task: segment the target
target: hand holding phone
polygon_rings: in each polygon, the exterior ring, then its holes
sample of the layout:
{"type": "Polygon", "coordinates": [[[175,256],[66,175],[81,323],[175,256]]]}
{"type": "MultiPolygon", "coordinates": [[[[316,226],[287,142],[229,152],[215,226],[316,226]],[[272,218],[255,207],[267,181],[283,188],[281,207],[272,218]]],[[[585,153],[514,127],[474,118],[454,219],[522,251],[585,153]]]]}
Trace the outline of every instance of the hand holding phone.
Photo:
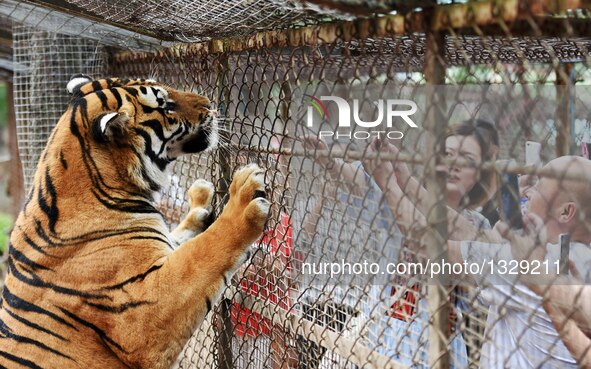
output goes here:
{"type": "Polygon", "coordinates": [[[519,192],[518,179],[516,174],[507,174],[503,174],[501,190],[501,202],[502,210],[501,218],[506,222],[507,222],[512,229],[523,229],[523,222],[521,208],[521,204],[519,192]]]}
{"type": "MultiPolygon", "coordinates": [[[[511,229],[523,229],[524,227],[521,209],[520,193],[517,174],[503,173],[501,177],[500,194],[499,211],[501,219],[509,225],[511,229]]],[[[508,165],[510,162],[507,162],[507,167],[508,165]]]]}

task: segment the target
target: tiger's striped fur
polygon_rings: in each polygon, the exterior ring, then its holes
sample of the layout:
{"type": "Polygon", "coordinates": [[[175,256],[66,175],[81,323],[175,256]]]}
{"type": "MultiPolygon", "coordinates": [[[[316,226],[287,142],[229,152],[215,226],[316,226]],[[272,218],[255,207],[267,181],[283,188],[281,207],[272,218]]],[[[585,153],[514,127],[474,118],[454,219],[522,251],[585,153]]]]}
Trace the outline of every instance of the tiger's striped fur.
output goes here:
{"type": "Polygon", "coordinates": [[[209,99],[193,93],[182,92],[145,80],[106,79],[93,81],[84,76],[76,76],[68,86],[73,96],[68,108],[57,124],[40,159],[32,189],[11,235],[8,256],[8,273],[2,295],[0,314],[0,368],[62,369],[69,368],[170,368],[183,346],[219,296],[234,270],[244,261],[247,247],[261,234],[270,206],[264,195],[263,172],[256,166],[247,166],[236,173],[230,188],[229,201],[217,220],[203,231],[214,186],[204,181],[197,181],[189,191],[191,212],[178,228],[170,234],[151,197],[164,184],[166,168],[180,155],[208,150],[218,142],[215,115],[209,108],[209,99]]]}

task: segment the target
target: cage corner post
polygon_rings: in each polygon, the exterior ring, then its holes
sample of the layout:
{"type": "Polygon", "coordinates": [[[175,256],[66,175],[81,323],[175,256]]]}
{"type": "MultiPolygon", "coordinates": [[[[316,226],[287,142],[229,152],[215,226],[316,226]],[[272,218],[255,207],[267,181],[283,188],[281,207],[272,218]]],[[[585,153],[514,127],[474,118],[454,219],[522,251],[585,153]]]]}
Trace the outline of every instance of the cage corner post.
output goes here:
{"type": "Polygon", "coordinates": [[[21,210],[24,200],[24,181],[21,161],[17,141],[18,141],[16,120],[14,108],[14,87],[12,81],[7,81],[8,117],[8,123],[9,141],[8,143],[11,160],[10,169],[8,190],[10,195],[13,199],[12,203],[11,212],[14,220],[16,220],[21,210]]]}
{"type": "MultiPolygon", "coordinates": [[[[427,215],[427,227],[423,241],[426,245],[426,257],[433,262],[444,259],[447,253],[446,245],[447,235],[447,210],[445,194],[445,178],[436,171],[444,143],[443,139],[447,125],[447,120],[445,112],[445,98],[441,87],[445,82],[445,67],[443,63],[445,42],[445,36],[443,32],[435,31],[426,26],[426,43],[424,73],[426,78],[427,88],[426,102],[428,107],[425,118],[426,141],[424,157],[425,175],[425,185],[429,193],[426,206],[430,210],[427,215]]],[[[448,369],[450,364],[449,339],[450,335],[449,320],[450,303],[446,280],[439,275],[434,277],[434,281],[429,281],[427,296],[428,301],[429,329],[428,347],[429,367],[435,369],[448,369]]]]}
{"type": "MultiPolygon", "coordinates": [[[[223,296],[219,306],[218,315],[218,322],[217,327],[219,330],[218,350],[219,364],[219,369],[233,369],[234,365],[232,348],[233,324],[231,319],[232,307],[232,301],[223,296]]],[[[228,79],[229,67],[229,56],[227,53],[219,54],[216,85],[220,103],[219,111],[222,116],[226,115],[230,101],[230,92],[228,79]]],[[[218,158],[219,162],[218,170],[221,180],[218,185],[218,193],[223,194],[228,193],[232,177],[230,159],[219,150],[218,158]]],[[[219,202],[223,202],[223,195],[220,196],[219,202]]],[[[221,204],[220,210],[224,204],[221,204]]]]}
{"type": "Polygon", "coordinates": [[[574,126],[574,86],[575,82],[574,71],[574,67],[573,63],[558,63],[555,68],[556,78],[555,84],[557,99],[557,103],[555,115],[556,129],[556,145],[555,152],[557,157],[575,153],[574,126]]]}

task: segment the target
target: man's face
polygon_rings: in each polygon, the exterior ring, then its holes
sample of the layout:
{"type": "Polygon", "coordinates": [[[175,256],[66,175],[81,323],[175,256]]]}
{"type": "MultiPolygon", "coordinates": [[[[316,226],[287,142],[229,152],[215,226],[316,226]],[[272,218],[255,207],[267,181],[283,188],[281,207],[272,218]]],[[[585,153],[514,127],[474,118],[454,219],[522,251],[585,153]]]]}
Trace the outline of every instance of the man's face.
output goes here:
{"type": "Polygon", "coordinates": [[[525,196],[528,200],[527,207],[527,212],[535,214],[541,218],[547,226],[556,221],[556,216],[555,211],[560,202],[560,189],[558,181],[552,178],[542,177],[532,186],[525,190],[525,196]]]}
{"type": "Polygon", "coordinates": [[[583,239],[591,238],[585,224],[581,223],[578,212],[588,204],[589,182],[584,180],[575,181],[571,179],[558,178],[562,175],[573,174],[586,175],[591,172],[591,162],[580,157],[564,156],[548,162],[544,169],[560,176],[556,178],[541,177],[539,181],[524,194],[528,200],[527,211],[540,217],[544,222],[547,232],[549,242],[556,243],[561,233],[577,231],[583,239]]]}

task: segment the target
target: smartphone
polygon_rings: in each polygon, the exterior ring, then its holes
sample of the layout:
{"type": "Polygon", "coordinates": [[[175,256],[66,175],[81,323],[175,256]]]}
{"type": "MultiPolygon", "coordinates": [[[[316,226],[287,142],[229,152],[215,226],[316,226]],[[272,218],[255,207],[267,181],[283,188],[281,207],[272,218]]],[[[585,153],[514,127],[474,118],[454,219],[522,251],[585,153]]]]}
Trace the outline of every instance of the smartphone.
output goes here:
{"type": "Polygon", "coordinates": [[[523,222],[520,197],[519,193],[518,178],[517,174],[504,173],[501,178],[501,183],[500,194],[501,200],[500,205],[501,209],[500,214],[501,219],[509,225],[513,229],[523,229],[523,222]]]}
{"type": "Polygon", "coordinates": [[[533,141],[526,141],[525,146],[525,162],[526,166],[540,167],[542,163],[541,156],[541,144],[537,142],[533,141]]]}

